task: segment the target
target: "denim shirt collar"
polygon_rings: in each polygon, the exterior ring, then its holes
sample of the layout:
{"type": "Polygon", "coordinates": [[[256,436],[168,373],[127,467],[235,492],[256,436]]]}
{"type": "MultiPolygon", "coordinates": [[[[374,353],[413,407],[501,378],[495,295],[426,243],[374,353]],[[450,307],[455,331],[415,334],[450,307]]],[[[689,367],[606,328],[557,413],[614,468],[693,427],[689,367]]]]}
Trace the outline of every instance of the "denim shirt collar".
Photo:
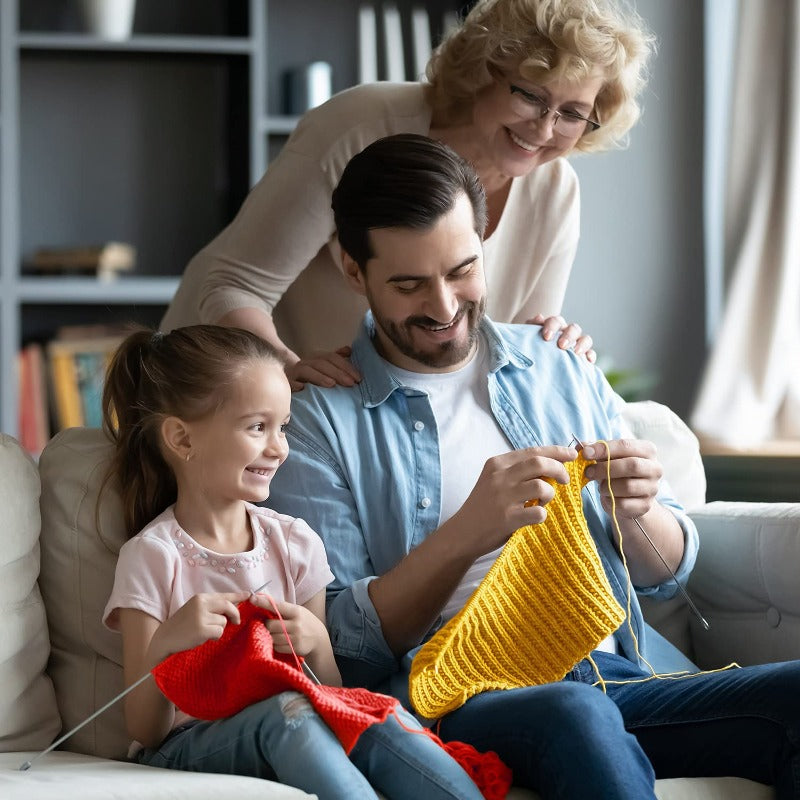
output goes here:
{"type": "MultiPolygon", "coordinates": [[[[362,375],[362,379],[359,385],[363,407],[371,408],[381,405],[396,389],[405,390],[404,385],[386,368],[386,363],[378,353],[373,342],[375,334],[375,322],[371,311],[367,311],[352,350],[351,359],[362,375]]],[[[507,366],[519,369],[529,369],[534,362],[509,342],[505,341],[492,321],[485,316],[480,325],[480,330],[486,338],[489,350],[490,373],[494,373],[507,366]]]]}

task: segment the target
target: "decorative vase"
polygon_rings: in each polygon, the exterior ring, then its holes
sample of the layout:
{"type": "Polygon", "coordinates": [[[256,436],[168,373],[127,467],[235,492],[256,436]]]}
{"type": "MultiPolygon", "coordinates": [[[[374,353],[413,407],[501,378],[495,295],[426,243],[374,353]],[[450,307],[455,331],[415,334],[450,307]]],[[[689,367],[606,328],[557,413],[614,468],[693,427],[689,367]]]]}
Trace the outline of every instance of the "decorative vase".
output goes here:
{"type": "Polygon", "coordinates": [[[135,8],[135,0],[81,0],[82,11],[88,32],[99,37],[110,40],[123,40],[131,37],[135,8]]]}

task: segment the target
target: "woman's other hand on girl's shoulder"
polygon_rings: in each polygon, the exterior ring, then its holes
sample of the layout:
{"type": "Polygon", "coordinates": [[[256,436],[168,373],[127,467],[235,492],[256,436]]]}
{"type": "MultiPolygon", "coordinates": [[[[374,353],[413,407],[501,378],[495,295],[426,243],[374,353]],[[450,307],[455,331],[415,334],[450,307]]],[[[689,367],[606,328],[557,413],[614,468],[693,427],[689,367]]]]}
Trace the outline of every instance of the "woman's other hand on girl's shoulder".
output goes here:
{"type": "Polygon", "coordinates": [[[577,355],[583,355],[591,363],[595,363],[598,356],[592,347],[593,343],[592,337],[583,333],[582,329],[577,323],[567,323],[561,315],[545,317],[541,314],[537,314],[533,318],[526,320],[526,324],[542,325],[541,335],[547,341],[551,341],[557,338],[557,346],[562,349],[573,349],[577,355]]]}
{"type": "Polygon", "coordinates": [[[318,353],[299,360],[287,366],[285,371],[293,392],[300,390],[308,383],[329,388],[337,385],[346,386],[352,386],[360,381],[361,375],[349,359],[351,352],[350,346],[344,346],[332,352],[318,353]]]}

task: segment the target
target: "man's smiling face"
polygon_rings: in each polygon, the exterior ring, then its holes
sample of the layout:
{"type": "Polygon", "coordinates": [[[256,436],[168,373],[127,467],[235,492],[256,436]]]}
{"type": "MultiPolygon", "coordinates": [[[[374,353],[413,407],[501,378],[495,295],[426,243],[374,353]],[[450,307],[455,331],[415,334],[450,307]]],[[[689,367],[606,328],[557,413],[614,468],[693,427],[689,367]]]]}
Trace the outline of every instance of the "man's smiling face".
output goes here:
{"type": "Polygon", "coordinates": [[[485,310],[486,290],[482,259],[482,242],[474,227],[473,209],[467,196],[461,193],[452,208],[429,229],[396,228],[374,229],[369,233],[373,254],[362,273],[352,260],[345,257],[345,266],[354,288],[367,297],[376,322],[376,347],[384,358],[399,367],[416,372],[445,372],[454,370],[466,363],[473,353],[479,325],[485,310]]]}

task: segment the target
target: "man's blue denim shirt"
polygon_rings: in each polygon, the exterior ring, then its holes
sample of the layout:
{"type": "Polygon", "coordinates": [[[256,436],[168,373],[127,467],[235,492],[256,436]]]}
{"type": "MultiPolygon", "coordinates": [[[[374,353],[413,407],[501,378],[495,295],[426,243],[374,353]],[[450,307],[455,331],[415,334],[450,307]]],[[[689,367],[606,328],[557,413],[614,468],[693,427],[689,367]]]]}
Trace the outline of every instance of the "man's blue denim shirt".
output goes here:
{"type": "MultiPolygon", "coordinates": [[[[287,429],[291,453],[272,481],[269,505],[280,512],[301,517],[322,536],[335,580],[328,588],[328,626],[339,665],[358,665],[358,670],[343,669],[344,681],[373,685],[397,672],[407,672],[414,651],[399,662],[385,642],[378,617],[367,590],[370,581],[388,571],[440,525],[441,479],[437,426],[426,394],[402,385],[388,370],[372,344],[374,322],[369,311],[352,350],[352,359],[363,379],[353,387],[322,388],[310,385],[293,396],[291,421],[287,429]]],[[[481,327],[490,350],[489,396],[494,417],[515,449],[571,442],[573,433],[585,442],[631,437],[619,414],[625,402],[611,389],[600,370],[581,357],[542,340],[538,325],[495,324],[485,318],[481,327]]],[[[621,560],[611,541],[611,521],[601,507],[595,482],[583,489],[584,513],[618,602],[627,608],[628,580],[621,560]]],[[[692,668],[684,656],[645,624],[635,592],[631,592],[630,626],[638,641],[638,652],[660,672],[692,668]]],[[[663,485],[657,499],[674,512],[685,534],[685,550],[677,575],[683,583],[694,565],[698,544],[696,528],[663,485]]],[[[636,647],[626,622],[616,631],[620,651],[636,663],[636,647]]],[[[638,594],[669,598],[677,591],[672,579],[658,586],[634,588],[638,594]]]]}

